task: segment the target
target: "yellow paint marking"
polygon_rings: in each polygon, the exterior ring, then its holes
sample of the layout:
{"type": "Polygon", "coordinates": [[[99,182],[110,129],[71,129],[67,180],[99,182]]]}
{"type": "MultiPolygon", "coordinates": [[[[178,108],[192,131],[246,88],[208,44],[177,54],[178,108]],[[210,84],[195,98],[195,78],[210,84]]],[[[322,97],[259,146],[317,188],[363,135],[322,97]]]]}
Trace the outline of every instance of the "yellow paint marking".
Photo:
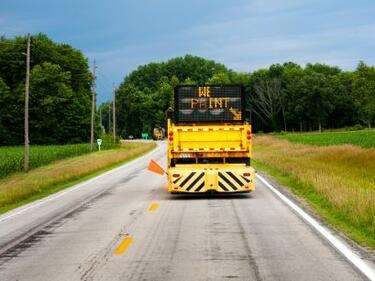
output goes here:
{"type": "Polygon", "coordinates": [[[116,248],[114,252],[115,254],[119,255],[125,252],[130,244],[133,242],[133,237],[130,236],[126,236],[125,238],[120,245],[116,248]]]}
{"type": "Polygon", "coordinates": [[[155,211],[159,206],[160,205],[156,203],[152,203],[148,210],[151,211],[155,211]]]}

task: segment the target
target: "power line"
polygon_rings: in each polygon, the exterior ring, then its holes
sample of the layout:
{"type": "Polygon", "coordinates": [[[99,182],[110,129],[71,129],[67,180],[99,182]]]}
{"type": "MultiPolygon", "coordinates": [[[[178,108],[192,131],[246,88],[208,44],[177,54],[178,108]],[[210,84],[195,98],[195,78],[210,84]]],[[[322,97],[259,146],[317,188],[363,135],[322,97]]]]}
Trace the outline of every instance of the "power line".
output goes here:
{"type": "MultiPolygon", "coordinates": [[[[113,87],[113,82],[110,82],[110,78],[109,80],[108,78],[105,74],[104,76],[104,73],[98,71],[99,75],[103,78],[102,82],[105,82],[106,85],[112,87],[113,87]]],[[[109,95],[109,99],[111,99],[113,95],[109,95]]]]}
{"type": "MultiPolygon", "coordinates": [[[[40,62],[49,62],[55,65],[57,65],[61,67],[64,71],[68,71],[71,72],[75,70],[80,71],[86,71],[86,73],[81,73],[77,75],[86,75],[90,72],[88,66],[78,67],[67,66],[61,63],[51,60],[47,60],[43,61],[43,60],[40,62]]],[[[36,45],[31,45],[29,46],[33,46],[33,49],[30,51],[35,54],[36,53],[40,55],[42,54],[47,56],[51,55],[43,51],[40,46],[36,45]]],[[[11,51],[13,52],[7,52],[7,51],[3,54],[6,55],[11,54],[15,56],[14,59],[18,56],[22,55],[22,52],[17,52],[11,51]]],[[[17,62],[18,60],[17,59],[13,60],[7,60],[0,57],[1,60],[12,61],[17,62]]],[[[54,54],[57,54],[61,59],[64,56],[57,52],[54,54]]],[[[19,61],[25,62],[21,59],[19,61]]]]}
{"type": "MultiPolygon", "coordinates": [[[[21,64],[25,63],[25,60],[7,60],[0,58],[0,61],[3,61],[15,63],[23,63],[21,64]]],[[[31,63],[33,60],[30,60],[31,63]]]]}
{"type": "MultiPolygon", "coordinates": [[[[75,68],[65,67],[59,64],[55,63],[51,61],[52,64],[55,65],[60,66],[62,72],[68,72],[74,76],[90,76],[90,72],[75,73],[71,70],[78,70],[87,71],[87,69],[83,69],[75,68]],[[65,68],[70,68],[68,69],[63,69],[65,68]]],[[[24,63],[25,61],[21,59],[17,60],[11,60],[5,59],[0,57],[0,61],[11,62],[13,62],[24,63]]],[[[30,62],[32,62],[36,63],[36,61],[31,59],[30,62]]],[[[36,64],[41,66],[43,66],[40,64],[36,64]]],[[[45,62],[49,62],[47,61],[42,61],[45,62]]],[[[36,66],[35,64],[34,67],[36,66]]]]}
{"type": "Polygon", "coordinates": [[[13,51],[13,48],[10,52],[10,50],[4,50],[2,51],[3,55],[7,55],[11,54],[14,55],[12,54],[16,55],[20,55],[24,52],[20,51],[13,51]]]}
{"type": "Polygon", "coordinates": [[[45,98],[49,99],[47,98],[53,98],[57,100],[64,101],[82,101],[86,99],[86,98],[90,98],[88,97],[90,96],[84,97],[67,98],[55,96],[43,96],[40,98],[36,100],[38,100],[47,99],[45,98]]]}
{"type": "Polygon", "coordinates": [[[0,44],[9,45],[16,45],[23,46],[27,45],[27,42],[23,43],[19,43],[7,42],[0,41],[0,44]]]}
{"type": "Polygon", "coordinates": [[[112,83],[104,77],[104,76],[101,75],[103,74],[99,74],[103,77],[101,78],[105,78],[106,79],[101,80],[101,82],[105,82],[106,85],[112,87],[112,83]]]}

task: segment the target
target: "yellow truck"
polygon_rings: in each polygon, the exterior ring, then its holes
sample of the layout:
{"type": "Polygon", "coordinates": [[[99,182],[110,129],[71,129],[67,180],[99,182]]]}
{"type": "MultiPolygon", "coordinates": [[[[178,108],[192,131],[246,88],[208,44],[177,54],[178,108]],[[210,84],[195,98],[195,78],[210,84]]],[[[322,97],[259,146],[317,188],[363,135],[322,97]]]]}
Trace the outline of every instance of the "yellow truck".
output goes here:
{"type": "Polygon", "coordinates": [[[252,192],[255,187],[255,171],[251,166],[252,151],[251,146],[252,137],[251,126],[245,119],[245,101],[242,85],[227,85],[223,86],[207,85],[202,86],[182,85],[176,87],[174,96],[175,102],[173,113],[169,115],[167,122],[167,140],[168,144],[167,153],[167,190],[172,193],[201,193],[208,192],[229,193],[252,192]]]}
{"type": "Polygon", "coordinates": [[[158,128],[154,128],[153,131],[153,139],[156,140],[162,140],[164,137],[165,133],[165,129],[160,127],[158,128]]]}

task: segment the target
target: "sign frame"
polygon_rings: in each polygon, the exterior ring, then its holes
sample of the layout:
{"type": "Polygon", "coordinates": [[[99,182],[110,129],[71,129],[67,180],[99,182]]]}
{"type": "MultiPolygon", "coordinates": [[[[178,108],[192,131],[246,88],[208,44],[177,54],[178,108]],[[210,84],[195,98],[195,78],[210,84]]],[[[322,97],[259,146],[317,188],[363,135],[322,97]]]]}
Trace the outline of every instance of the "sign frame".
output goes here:
{"type": "Polygon", "coordinates": [[[195,84],[193,85],[179,85],[174,88],[174,112],[173,117],[175,123],[187,123],[185,124],[197,123],[243,123],[245,119],[245,113],[246,103],[244,90],[244,86],[240,84],[227,84],[223,85],[217,84],[195,84]],[[212,120],[204,120],[180,121],[179,118],[179,103],[178,105],[179,100],[178,96],[180,88],[184,88],[185,87],[190,87],[197,88],[197,92],[199,87],[213,87],[217,88],[219,87],[226,88],[235,87],[240,89],[241,101],[241,119],[237,120],[232,119],[212,120]]]}

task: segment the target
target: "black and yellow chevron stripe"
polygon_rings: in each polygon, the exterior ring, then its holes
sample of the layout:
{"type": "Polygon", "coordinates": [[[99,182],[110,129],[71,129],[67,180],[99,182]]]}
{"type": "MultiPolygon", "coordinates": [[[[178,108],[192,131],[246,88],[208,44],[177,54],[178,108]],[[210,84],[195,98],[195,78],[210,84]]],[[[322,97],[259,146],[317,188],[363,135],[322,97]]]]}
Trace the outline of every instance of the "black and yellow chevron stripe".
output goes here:
{"type": "Polygon", "coordinates": [[[203,191],[202,188],[204,187],[205,183],[205,173],[203,172],[191,172],[191,173],[184,175],[177,179],[172,182],[180,187],[180,191],[193,192],[198,192],[203,191]]]}
{"type": "Polygon", "coordinates": [[[218,172],[218,186],[225,192],[234,192],[238,190],[243,188],[245,184],[248,184],[251,180],[239,174],[236,174],[231,171],[220,171],[222,172],[218,172]]]}

